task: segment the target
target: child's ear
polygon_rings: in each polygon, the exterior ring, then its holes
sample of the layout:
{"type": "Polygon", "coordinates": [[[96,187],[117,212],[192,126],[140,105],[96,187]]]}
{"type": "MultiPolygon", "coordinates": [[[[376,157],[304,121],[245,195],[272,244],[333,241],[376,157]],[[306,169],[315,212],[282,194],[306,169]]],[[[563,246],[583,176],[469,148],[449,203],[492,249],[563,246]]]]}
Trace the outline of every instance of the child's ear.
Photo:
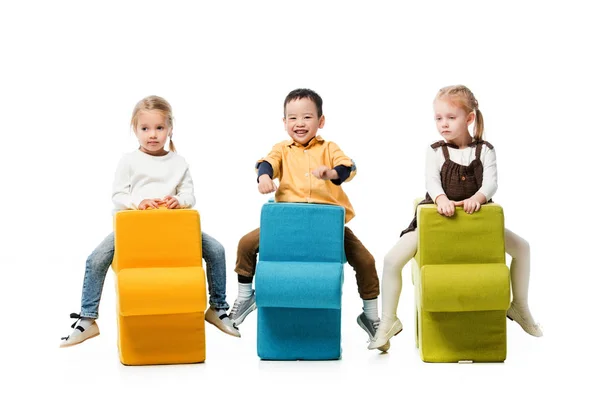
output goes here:
{"type": "Polygon", "coordinates": [[[326,116],[322,115],[321,116],[319,119],[319,129],[323,128],[325,123],[325,117],[326,116]]]}
{"type": "Polygon", "coordinates": [[[469,114],[467,118],[467,124],[469,125],[474,122],[475,118],[475,113],[474,111],[470,113],[469,114]]]}

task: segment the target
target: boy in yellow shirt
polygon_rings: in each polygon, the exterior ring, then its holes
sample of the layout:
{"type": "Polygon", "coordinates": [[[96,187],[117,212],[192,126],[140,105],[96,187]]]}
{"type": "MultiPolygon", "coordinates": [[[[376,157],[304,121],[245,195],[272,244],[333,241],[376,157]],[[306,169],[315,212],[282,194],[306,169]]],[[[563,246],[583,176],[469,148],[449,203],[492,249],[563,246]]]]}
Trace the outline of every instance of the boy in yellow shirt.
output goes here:
{"type": "MultiPolygon", "coordinates": [[[[354,211],[350,202],[341,186],[343,182],[349,181],[356,175],[356,168],[352,160],[344,154],[335,143],[326,141],[317,134],[318,129],[323,128],[325,120],[322,110],[322,98],[311,89],[298,89],[289,93],[284,102],[284,126],[291,139],[276,144],[268,155],[257,162],[256,166],[258,174],[258,191],[263,194],[275,192],[275,201],[280,202],[319,203],[338,205],[345,208],[345,222],[348,223],[354,216],[354,211]],[[279,187],[272,181],[279,178],[279,187]]],[[[348,227],[345,227],[344,241],[345,253],[349,264],[355,269],[358,291],[363,301],[363,311],[357,318],[358,324],[368,333],[370,342],[374,339],[380,320],[378,315],[377,300],[379,293],[379,283],[374,258],[348,227]]],[[[248,314],[256,308],[255,297],[252,282],[256,267],[259,244],[259,228],[246,235],[239,241],[235,271],[238,275],[238,296],[231,310],[230,317],[235,326],[239,326],[248,314]]]]}

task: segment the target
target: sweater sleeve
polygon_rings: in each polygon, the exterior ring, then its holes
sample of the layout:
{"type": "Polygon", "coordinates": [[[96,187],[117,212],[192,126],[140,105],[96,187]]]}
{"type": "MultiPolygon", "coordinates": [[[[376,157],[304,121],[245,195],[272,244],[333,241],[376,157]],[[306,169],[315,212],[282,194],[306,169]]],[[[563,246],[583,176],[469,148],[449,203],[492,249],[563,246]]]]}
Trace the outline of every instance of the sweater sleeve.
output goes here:
{"type": "Polygon", "coordinates": [[[426,188],[427,192],[434,201],[434,203],[437,197],[445,193],[442,187],[441,180],[441,166],[439,160],[439,155],[436,149],[428,147],[426,158],[426,170],[425,168],[426,188]]]}
{"type": "Polygon", "coordinates": [[[127,156],[124,156],[119,163],[116,170],[113,183],[112,200],[116,210],[137,209],[139,202],[131,196],[131,168],[129,160],[127,156]]]}
{"type": "Polygon", "coordinates": [[[176,195],[174,196],[178,201],[180,205],[180,208],[192,208],[195,204],[194,186],[191,174],[188,166],[185,170],[184,175],[176,190],[176,195]]]}

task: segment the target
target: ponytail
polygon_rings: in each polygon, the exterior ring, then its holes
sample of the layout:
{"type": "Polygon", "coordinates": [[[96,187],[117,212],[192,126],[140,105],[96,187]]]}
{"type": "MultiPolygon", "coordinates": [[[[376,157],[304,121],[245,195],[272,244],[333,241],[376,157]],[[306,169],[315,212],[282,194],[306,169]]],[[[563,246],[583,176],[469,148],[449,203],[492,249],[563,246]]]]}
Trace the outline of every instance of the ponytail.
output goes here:
{"type": "Polygon", "coordinates": [[[484,123],[483,116],[479,108],[475,108],[475,122],[473,131],[474,133],[474,138],[477,142],[478,141],[483,139],[484,127],[484,123]]]}

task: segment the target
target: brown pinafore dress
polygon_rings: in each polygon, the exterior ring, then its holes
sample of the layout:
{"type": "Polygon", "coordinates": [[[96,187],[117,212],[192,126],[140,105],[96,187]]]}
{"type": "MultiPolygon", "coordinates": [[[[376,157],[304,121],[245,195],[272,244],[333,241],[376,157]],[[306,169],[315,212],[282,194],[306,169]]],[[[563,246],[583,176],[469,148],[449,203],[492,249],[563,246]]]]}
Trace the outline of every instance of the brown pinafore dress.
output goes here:
{"type": "MultiPolygon", "coordinates": [[[[441,147],[444,155],[445,161],[441,168],[440,174],[442,187],[449,200],[456,201],[460,201],[471,197],[481,188],[483,179],[483,165],[480,159],[483,144],[486,144],[489,149],[494,149],[491,144],[482,140],[470,142],[469,147],[476,147],[476,157],[467,167],[454,162],[450,159],[449,154],[448,147],[458,148],[455,145],[440,141],[430,145],[434,149],[441,147]]],[[[416,210],[415,216],[408,228],[401,232],[401,236],[416,229],[417,225],[416,210]]],[[[424,200],[418,204],[435,204],[427,192],[424,200]]],[[[491,198],[488,202],[490,204],[491,198]]]]}

